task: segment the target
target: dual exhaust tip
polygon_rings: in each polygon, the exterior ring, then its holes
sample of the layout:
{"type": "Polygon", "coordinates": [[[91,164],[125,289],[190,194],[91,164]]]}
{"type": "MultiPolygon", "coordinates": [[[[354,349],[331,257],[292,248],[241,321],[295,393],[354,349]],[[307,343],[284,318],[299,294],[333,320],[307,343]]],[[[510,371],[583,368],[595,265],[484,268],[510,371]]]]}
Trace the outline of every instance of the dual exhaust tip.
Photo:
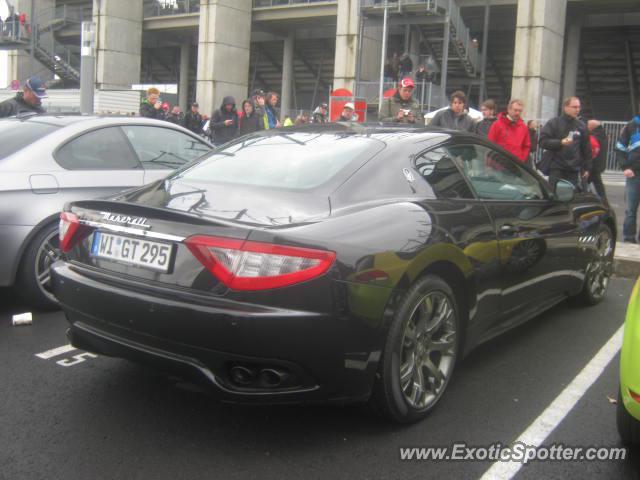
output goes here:
{"type": "Polygon", "coordinates": [[[292,375],[286,370],[280,367],[253,367],[242,365],[233,365],[229,371],[230,379],[235,385],[243,387],[276,388],[285,385],[292,375]]]}

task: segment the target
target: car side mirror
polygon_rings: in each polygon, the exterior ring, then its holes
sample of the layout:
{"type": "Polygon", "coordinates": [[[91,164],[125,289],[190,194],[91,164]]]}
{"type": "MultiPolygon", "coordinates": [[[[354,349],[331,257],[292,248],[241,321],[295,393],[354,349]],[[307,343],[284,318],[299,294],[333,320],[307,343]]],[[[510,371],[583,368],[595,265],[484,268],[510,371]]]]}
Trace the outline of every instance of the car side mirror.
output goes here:
{"type": "Polygon", "coordinates": [[[569,202],[573,200],[575,196],[576,191],[574,185],[570,182],[566,180],[559,180],[555,186],[555,190],[554,194],[556,199],[561,202],[569,202]]]}

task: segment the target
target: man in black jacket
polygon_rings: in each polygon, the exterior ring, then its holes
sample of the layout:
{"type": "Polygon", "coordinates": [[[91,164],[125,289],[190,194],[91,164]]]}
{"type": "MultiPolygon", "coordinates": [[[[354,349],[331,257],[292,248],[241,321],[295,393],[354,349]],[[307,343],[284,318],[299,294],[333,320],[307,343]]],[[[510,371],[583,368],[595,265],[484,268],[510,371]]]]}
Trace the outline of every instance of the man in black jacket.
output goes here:
{"type": "Polygon", "coordinates": [[[638,207],[640,203],[640,115],[637,115],[624,127],[616,144],[616,158],[626,177],[625,196],[626,207],[623,228],[623,240],[626,242],[637,243],[637,229],[636,220],[638,207]]]}
{"type": "Polygon", "coordinates": [[[199,135],[202,134],[202,130],[203,120],[202,116],[199,112],[199,104],[195,102],[191,104],[191,110],[186,113],[184,120],[184,127],[193,132],[199,135]]]}
{"type": "Polygon", "coordinates": [[[572,183],[577,189],[581,189],[581,179],[588,180],[592,166],[592,156],[588,130],[585,124],[579,118],[581,105],[578,97],[569,97],[563,101],[563,114],[548,121],[541,130],[539,144],[544,150],[542,164],[545,165],[541,170],[549,176],[549,181],[554,188],[558,180],[566,180],[572,183]]]}
{"type": "Polygon", "coordinates": [[[26,81],[22,92],[18,92],[15,96],[0,103],[0,118],[10,117],[30,112],[39,113],[44,113],[45,111],[41,104],[41,99],[47,98],[45,84],[41,81],[39,77],[33,76],[26,81]]]}
{"type": "Polygon", "coordinates": [[[238,128],[238,116],[236,110],[236,103],[234,97],[228,96],[223,99],[221,107],[212,114],[210,126],[213,137],[212,141],[216,145],[221,145],[228,142],[237,136],[238,128]]]}
{"type": "Polygon", "coordinates": [[[141,103],[139,111],[141,117],[157,119],[162,120],[165,118],[165,114],[162,108],[162,102],[160,98],[160,92],[156,87],[152,87],[147,90],[147,96],[145,100],[141,103]]]}
{"type": "MultiPolygon", "coordinates": [[[[589,133],[597,142],[597,155],[594,155],[592,169],[589,178],[589,182],[593,184],[598,195],[606,204],[608,201],[603,181],[601,175],[607,168],[607,158],[609,142],[608,141],[608,137],[604,129],[601,125],[599,121],[591,119],[587,124],[589,133]]],[[[595,153],[594,149],[592,141],[592,153],[595,153]]]]}
{"type": "Polygon", "coordinates": [[[431,121],[430,126],[445,128],[455,130],[470,132],[475,132],[475,123],[465,110],[467,99],[463,91],[454,91],[450,97],[450,107],[442,110],[438,111],[431,121]]]}

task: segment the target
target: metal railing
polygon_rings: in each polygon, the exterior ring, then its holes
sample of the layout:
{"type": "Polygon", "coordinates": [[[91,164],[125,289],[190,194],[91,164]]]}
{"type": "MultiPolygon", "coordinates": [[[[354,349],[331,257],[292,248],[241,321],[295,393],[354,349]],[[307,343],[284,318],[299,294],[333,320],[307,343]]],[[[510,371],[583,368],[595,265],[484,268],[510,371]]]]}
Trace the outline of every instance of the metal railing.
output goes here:
{"type": "Polygon", "coordinates": [[[286,6],[298,5],[305,4],[328,3],[334,4],[337,3],[337,0],[253,0],[253,8],[264,8],[286,6]]]}
{"type": "Polygon", "coordinates": [[[161,16],[180,15],[194,13],[198,13],[200,10],[200,0],[157,0],[151,3],[145,3],[144,8],[144,16],[147,17],[161,16]]]}
{"type": "Polygon", "coordinates": [[[465,24],[461,16],[460,8],[453,0],[450,4],[451,6],[449,13],[450,21],[452,32],[452,39],[460,57],[467,60],[469,67],[472,71],[471,73],[478,71],[478,44],[470,37],[469,29],[465,24]]]}
{"type": "Polygon", "coordinates": [[[26,24],[21,24],[19,20],[14,18],[0,23],[0,41],[7,42],[28,42],[30,39],[30,25],[26,24]]]}

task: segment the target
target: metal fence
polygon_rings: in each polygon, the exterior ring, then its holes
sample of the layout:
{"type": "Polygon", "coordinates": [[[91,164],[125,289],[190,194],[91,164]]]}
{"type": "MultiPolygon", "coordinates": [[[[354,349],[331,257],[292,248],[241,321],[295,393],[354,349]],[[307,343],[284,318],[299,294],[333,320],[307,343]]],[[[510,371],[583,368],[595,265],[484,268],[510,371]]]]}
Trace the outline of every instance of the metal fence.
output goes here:
{"type": "Polygon", "coordinates": [[[337,3],[337,0],[253,0],[253,7],[256,8],[274,7],[305,4],[322,3],[337,3]]]}
{"type": "Polygon", "coordinates": [[[145,4],[145,11],[144,13],[145,17],[179,15],[183,14],[196,13],[200,11],[200,0],[157,0],[150,4],[145,4]]]}

